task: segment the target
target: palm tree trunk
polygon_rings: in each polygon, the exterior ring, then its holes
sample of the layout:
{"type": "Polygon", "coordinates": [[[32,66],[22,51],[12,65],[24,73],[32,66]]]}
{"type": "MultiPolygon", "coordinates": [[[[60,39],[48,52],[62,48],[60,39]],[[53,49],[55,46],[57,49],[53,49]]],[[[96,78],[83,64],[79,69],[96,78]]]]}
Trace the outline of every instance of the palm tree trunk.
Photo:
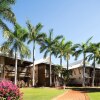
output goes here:
{"type": "Polygon", "coordinates": [[[5,79],[5,66],[3,64],[2,68],[3,66],[3,77],[1,78],[5,79]]]}
{"type": "Polygon", "coordinates": [[[94,55],[94,62],[93,73],[92,83],[92,87],[94,87],[95,75],[95,53],[94,55]]]}
{"type": "Polygon", "coordinates": [[[52,86],[52,74],[51,63],[51,52],[50,54],[50,86],[52,86]]]}
{"type": "Polygon", "coordinates": [[[34,59],[35,53],[34,55],[35,47],[35,41],[33,41],[33,62],[32,75],[32,86],[36,85],[35,84],[35,63],[34,65],[35,57],[34,59]]]}
{"type": "Polygon", "coordinates": [[[83,57],[84,55],[83,60],[83,80],[82,85],[84,88],[85,84],[85,61],[86,55],[87,54],[83,53],[83,57]]]}
{"type": "Polygon", "coordinates": [[[54,73],[54,84],[56,88],[56,77],[54,73]]]}
{"type": "Polygon", "coordinates": [[[69,74],[68,68],[69,66],[69,62],[67,58],[67,80],[68,82],[69,74]]]}
{"type": "Polygon", "coordinates": [[[60,58],[60,66],[62,66],[62,55],[60,58]]]}
{"type": "Polygon", "coordinates": [[[18,64],[17,59],[17,52],[15,52],[15,85],[17,85],[17,62],[18,64]]]}

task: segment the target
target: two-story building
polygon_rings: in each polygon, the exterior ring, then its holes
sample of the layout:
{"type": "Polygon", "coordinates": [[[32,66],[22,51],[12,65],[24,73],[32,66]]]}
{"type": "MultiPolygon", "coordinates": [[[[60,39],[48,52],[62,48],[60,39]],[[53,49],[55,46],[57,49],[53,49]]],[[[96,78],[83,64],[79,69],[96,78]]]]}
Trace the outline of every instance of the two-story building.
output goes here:
{"type": "MultiPolygon", "coordinates": [[[[35,85],[38,86],[50,86],[50,59],[48,58],[44,59],[42,59],[35,61],[35,85]]],[[[10,80],[14,82],[15,70],[15,59],[12,57],[7,56],[2,54],[0,54],[0,79],[6,79],[10,80]]],[[[28,85],[26,86],[31,86],[32,82],[32,62],[24,60],[22,62],[19,58],[18,60],[18,81],[24,80],[23,81],[28,85]]],[[[71,70],[70,80],[69,85],[76,85],[80,86],[82,85],[83,71],[83,62],[81,59],[80,61],[76,61],[76,62],[69,65],[69,70],[71,70]]],[[[87,63],[86,66],[85,75],[85,79],[86,85],[90,85],[91,87],[93,72],[93,66],[92,66],[87,63]]],[[[95,71],[96,69],[95,76],[95,84],[96,86],[100,86],[100,65],[95,64],[97,65],[96,66],[95,71]]],[[[52,85],[56,84],[55,83],[55,77],[53,69],[56,65],[55,66],[52,62],[52,74],[51,72],[52,80],[52,85]]],[[[60,81],[59,84],[61,83],[61,80],[57,80],[60,81]]],[[[61,78],[61,75],[58,77],[61,78]]]]}
{"type": "MultiPolygon", "coordinates": [[[[4,79],[11,80],[13,82],[14,82],[15,72],[15,59],[12,57],[8,57],[8,56],[1,53],[0,56],[0,80],[4,79]]],[[[17,70],[18,75],[17,78],[18,76],[18,81],[19,81],[23,80],[28,86],[31,79],[31,67],[28,65],[32,64],[32,62],[23,60],[23,61],[19,59],[18,60],[18,72],[17,70]]]]}
{"type": "MultiPolygon", "coordinates": [[[[72,74],[71,72],[70,78],[71,80],[69,84],[70,85],[74,85],[81,86],[82,85],[83,77],[83,60],[79,60],[81,61],[77,61],[71,64],[70,63],[69,70],[71,70],[72,74]]],[[[85,83],[86,85],[91,86],[93,73],[93,66],[88,63],[86,63],[85,70],[85,83]]],[[[100,65],[99,64],[97,65],[96,63],[95,72],[95,84],[96,86],[100,86],[100,65]]]]}

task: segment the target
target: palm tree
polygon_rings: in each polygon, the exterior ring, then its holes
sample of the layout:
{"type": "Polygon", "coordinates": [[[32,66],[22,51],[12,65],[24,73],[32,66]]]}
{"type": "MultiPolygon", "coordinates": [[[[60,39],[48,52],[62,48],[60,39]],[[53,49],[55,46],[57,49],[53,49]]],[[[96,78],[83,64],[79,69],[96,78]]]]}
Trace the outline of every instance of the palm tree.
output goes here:
{"type": "Polygon", "coordinates": [[[0,27],[1,27],[5,30],[10,31],[6,24],[5,24],[4,20],[6,20],[10,22],[15,23],[16,21],[15,16],[11,9],[11,5],[14,5],[16,0],[0,0],[0,27]]]}
{"type": "MultiPolygon", "coordinates": [[[[3,52],[4,50],[8,50],[10,47],[10,51],[14,53],[15,53],[15,85],[17,85],[17,67],[18,63],[17,65],[18,60],[17,62],[18,57],[17,59],[18,55],[18,52],[21,58],[28,57],[30,56],[30,52],[28,48],[28,46],[27,48],[24,44],[25,39],[26,40],[27,31],[20,26],[21,25],[16,24],[14,28],[14,32],[13,32],[10,31],[9,35],[10,34],[8,38],[7,37],[7,41],[4,42],[1,48],[2,48],[3,52]]],[[[6,31],[7,34],[9,31],[6,31]]]]}
{"type": "Polygon", "coordinates": [[[35,27],[33,26],[32,25],[28,20],[27,22],[26,25],[27,23],[28,33],[28,44],[31,43],[33,44],[33,63],[32,76],[32,86],[36,85],[35,84],[35,78],[34,80],[35,76],[34,72],[35,70],[35,64],[34,66],[35,56],[34,58],[35,54],[34,56],[35,47],[36,43],[40,44],[43,40],[45,36],[45,33],[42,33],[40,32],[43,26],[41,23],[38,23],[35,27]]]}
{"type": "Polygon", "coordinates": [[[64,57],[67,62],[67,81],[69,77],[69,70],[68,72],[69,62],[70,56],[73,52],[72,43],[73,42],[69,41],[65,43],[64,53],[64,57]]]}
{"type": "Polygon", "coordinates": [[[55,51],[57,54],[57,55],[60,59],[60,66],[62,66],[62,58],[64,55],[65,42],[65,41],[64,37],[60,42],[58,41],[55,47],[55,51]]]}
{"type": "Polygon", "coordinates": [[[92,83],[93,88],[94,87],[95,73],[95,66],[96,60],[97,62],[100,58],[100,43],[91,43],[90,46],[89,46],[87,51],[90,53],[91,53],[88,57],[88,61],[92,60],[93,58],[93,70],[92,83]]]}
{"type": "MultiPolygon", "coordinates": [[[[60,59],[60,64],[62,67],[62,57],[66,58],[64,59],[67,60],[67,71],[68,73],[68,68],[69,64],[70,54],[72,54],[72,42],[71,41],[67,41],[65,44],[65,39],[64,38],[60,41],[62,42],[58,42],[56,48],[57,55],[59,55],[60,59]]],[[[68,78],[68,74],[67,72],[67,76],[68,78]]]]}
{"type": "Polygon", "coordinates": [[[82,85],[84,88],[85,84],[85,67],[86,63],[85,65],[86,55],[87,49],[89,45],[92,38],[91,36],[85,43],[79,44],[75,44],[73,48],[76,50],[74,51],[76,52],[72,54],[77,58],[75,59],[77,59],[79,55],[83,53],[83,80],[82,85]],[[75,49],[75,48],[76,48],[77,49],[75,49]]]}
{"type": "Polygon", "coordinates": [[[45,52],[44,55],[44,59],[46,57],[49,52],[50,60],[50,86],[52,86],[52,81],[51,68],[51,56],[54,55],[55,55],[55,45],[58,41],[58,40],[62,38],[62,36],[58,36],[54,38],[53,37],[53,30],[52,28],[49,32],[49,36],[47,37],[46,35],[46,39],[45,37],[43,44],[42,42],[40,49],[40,53],[45,52]]]}

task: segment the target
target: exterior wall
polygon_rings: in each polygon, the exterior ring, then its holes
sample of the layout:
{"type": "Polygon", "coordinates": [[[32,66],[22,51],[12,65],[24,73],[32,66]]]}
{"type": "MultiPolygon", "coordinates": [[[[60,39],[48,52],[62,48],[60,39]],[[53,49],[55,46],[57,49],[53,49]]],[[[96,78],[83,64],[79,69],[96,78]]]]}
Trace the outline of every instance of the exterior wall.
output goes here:
{"type": "MultiPolygon", "coordinates": [[[[96,86],[100,86],[100,69],[95,69],[95,80],[94,85],[96,86]]],[[[91,72],[91,78],[93,75],[93,69],[91,72]]],[[[92,79],[91,82],[92,84],[92,79]]]]}
{"type": "MultiPolygon", "coordinates": [[[[5,64],[5,57],[0,56],[0,79],[5,79],[10,80],[14,82],[15,71],[15,67],[14,66],[6,65],[5,64]]],[[[26,85],[29,86],[30,82],[31,72],[30,74],[31,70],[29,67],[22,67],[18,66],[18,75],[17,73],[18,77],[18,81],[24,80],[23,81],[28,84],[26,85]]]]}
{"type": "MultiPolygon", "coordinates": [[[[39,64],[35,66],[35,72],[36,70],[35,75],[35,80],[36,86],[50,86],[50,68],[48,64],[39,64]]],[[[53,73],[52,74],[52,84],[54,84],[54,80],[53,73]]],[[[52,70],[52,72],[53,72],[53,71],[52,70]]]]}
{"type": "Polygon", "coordinates": [[[0,64],[3,64],[4,66],[5,62],[4,57],[0,56],[0,64]]]}
{"type": "Polygon", "coordinates": [[[46,65],[44,64],[39,64],[38,67],[38,86],[45,86],[45,69],[46,65]]]}
{"type": "Polygon", "coordinates": [[[46,65],[45,70],[45,86],[50,86],[50,66],[48,65],[46,65]]]}
{"type": "Polygon", "coordinates": [[[37,87],[38,81],[38,65],[35,65],[35,84],[37,87]]]}
{"type": "MultiPolygon", "coordinates": [[[[70,77],[72,80],[72,84],[82,85],[83,78],[82,80],[83,74],[83,68],[82,67],[78,67],[80,68],[71,69],[72,71],[72,75],[70,77]]],[[[85,71],[86,71],[85,76],[86,77],[85,80],[86,84],[89,84],[90,80],[91,77],[89,76],[91,75],[90,68],[87,67],[85,71]]]]}
{"type": "Polygon", "coordinates": [[[5,61],[4,57],[0,56],[0,78],[1,80],[4,76],[4,66],[5,62],[4,59],[5,61]]]}
{"type": "Polygon", "coordinates": [[[71,80],[71,84],[77,84],[81,85],[82,83],[82,68],[74,68],[76,69],[71,69],[72,71],[72,75],[70,76],[71,80]]]}

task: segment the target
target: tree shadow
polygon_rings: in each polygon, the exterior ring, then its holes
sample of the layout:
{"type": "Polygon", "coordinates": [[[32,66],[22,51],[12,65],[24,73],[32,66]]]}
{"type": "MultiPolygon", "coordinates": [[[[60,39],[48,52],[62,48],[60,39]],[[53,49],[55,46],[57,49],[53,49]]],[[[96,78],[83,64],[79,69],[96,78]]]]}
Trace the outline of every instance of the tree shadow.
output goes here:
{"type": "Polygon", "coordinates": [[[72,87],[68,88],[65,89],[71,89],[77,91],[86,92],[84,93],[88,92],[86,93],[95,92],[100,92],[100,88],[96,87],[91,88],[93,87],[91,87],[87,88],[89,87],[82,88],[84,87],[72,87]]]}

